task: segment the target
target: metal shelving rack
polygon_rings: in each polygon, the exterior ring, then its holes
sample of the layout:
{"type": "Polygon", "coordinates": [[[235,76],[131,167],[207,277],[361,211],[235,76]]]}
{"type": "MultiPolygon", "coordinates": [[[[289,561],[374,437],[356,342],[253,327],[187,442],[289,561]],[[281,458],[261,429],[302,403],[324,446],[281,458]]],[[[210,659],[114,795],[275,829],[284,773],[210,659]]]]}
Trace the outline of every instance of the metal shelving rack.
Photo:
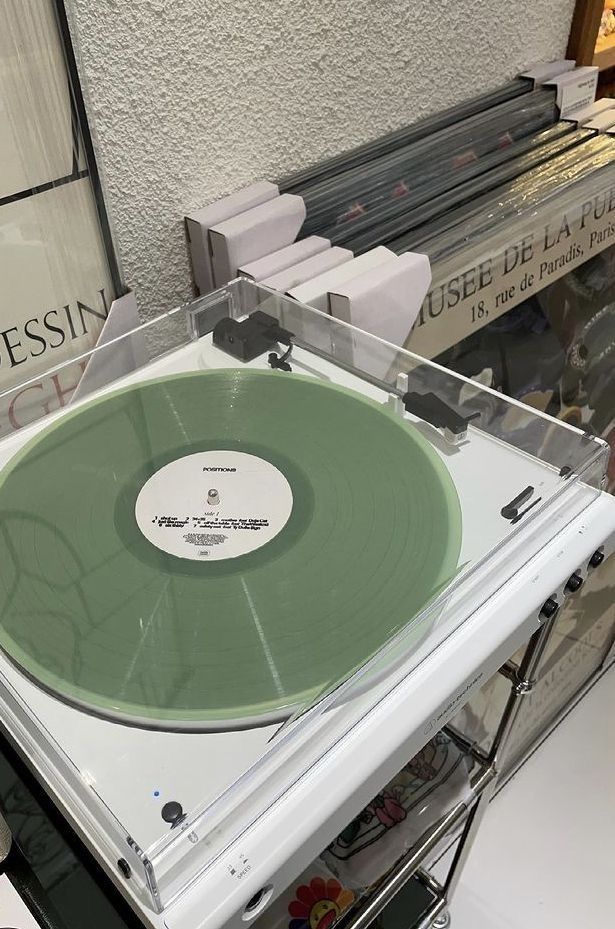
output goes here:
{"type": "MultiPolygon", "coordinates": [[[[475,768],[468,801],[457,804],[422,837],[381,881],[372,893],[362,898],[338,920],[335,929],[367,929],[374,924],[396,896],[414,879],[430,897],[428,907],[422,908],[416,919],[409,918],[406,929],[446,929],[452,923],[448,909],[484,814],[502,779],[508,780],[516,770],[502,772],[502,764],[524,700],[534,691],[542,658],[560,614],[560,604],[553,598],[543,606],[543,623],[529,641],[519,664],[509,659],[498,672],[511,683],[510,691],[489,751],[485,751],[449,724],[443,728],[446,733],[465,754],[472,758],[475,768]],[[457,829],[457,848],[444,883],[435,879],[425,865],[446,838],[451,839],[457,829]]],[[[615,661],[615,636],[611,645],[598,674],[615,661]]],[[[557,719],[569,711],[568,704],[557,719]]],[[[595,680],[594,674],[586,686],[590,686],[595,680]]]]}
{"type": "Polygon", "coordinates": [[[403,856],[372,893],[362,898],[337,921],[336,929],[366,929],[373,924],[398,893],[414,878],[429,894],[432,902],[421,913],[417,921],[409,923],[408,929],[445,929],[450,923],[449,906],[481,822],[497,785],[501,762],[505,755],[508,741],[519,713],[523,699],[531,693],[536,683],[536,673],[559,612],[559,605],[556,600],[550,598],[543,607],[541,625],[528,642],[522,659],[518,664],[510,660],[498,672],[510,681],[511,687],[494,739],[487,753],[449,725],[443,730],[474,762],[475,772],[472,778],[470,798],[454,807],[443,817],[403,856]],[[442,841],[458,827],[462,827],[455,854],[444,883],[440,883],[429,872],[425,864],[442,841]]]}

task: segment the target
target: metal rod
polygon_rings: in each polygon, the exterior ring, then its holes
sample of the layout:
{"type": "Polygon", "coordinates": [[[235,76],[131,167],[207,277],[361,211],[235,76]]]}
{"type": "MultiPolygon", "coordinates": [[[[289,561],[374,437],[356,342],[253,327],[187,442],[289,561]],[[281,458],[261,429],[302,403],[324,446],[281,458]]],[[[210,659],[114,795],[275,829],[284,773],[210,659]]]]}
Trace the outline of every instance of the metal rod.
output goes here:
{"type": "Polygon", "coordinates": [[[458,730],[450,724],[443,727],[446,733],[462,752],[473,757],[476,762],[483,767],[488,765],[488,758],[486,753],[479,747],[477,743],[469,740],[458,730]]]}
{"type": "Polygon", "coordinates": [[[447,901],[444,899],[438,899],[425,913],[421,918],[419,923],[414,926],[409,929],[428,929],[431,925],[436,917],[444,910],[447,908],[447,901]]]}
{"type": "Polygon", "coordinates": [[[515,684],[519,678],[519,666],[513,661],[509,659],[499,670],[500,674],[515,684]]]}
{"type": "Polygon", "coordinates": [[[524,748],[523,752],[516,758],[511,766],[498,773],[497,791],[501,790],[520,769],[537,749],[545,742],[565,718],[601,678],[607,669],[604,665],[594,672],[581,688],[559,709],[554,717],[550,720],[545,728],[537,732],[531,740],[524,748]]]}
{"type": "Polygon", "coordinates": [[[497,777],[497,770],[492,766],[481,771],[479,775],[473,780],[471,787],[475,797],[479,796],[497,777]]]}
{"type": "MultiPolygon", "coordinates": [[[[438,897],[426,911],[420,916],[418,921],[411,926],[406,927],[406,929],[428,929],[439,914],[447,908],[447,901],[442,897],[438,897]]],[[[355,923],[349,923],[349,929],[354,929],[355,923]]],[[[340,922],[335,924],[336,929],[340,926],[340,922]]]]}
{"type": "Polygon", "coordinates": [[[366,929],[402,888],[412,877],[427,854],[435,848],[441,840],[467,813],[467,807],[463,802],[453,808],[428,835],[419,845],[414,847],[410,854],[404,857],[389,877],[359,910],[355,917],[346,922],[341,923],[345,929],[366,929]]]}
{"type": "Polygon", "coordinates": [[[444,895],[444,888],[429,872],[422,868],[419,868],[416,873],[415,876],[427,889],[435,895],[441,897],[444,895]]]}
{"type": "Polygon", "coordinates": [[[509,740],[518,716],[522,697],[531,690],[533,683],[533,677],[546,647],[559,612],[556,612],[552,618],[544,622],[540,628],[531,636],[519,668],[518,679],[513,686],[505,707],[489,753],[489,762],[498,767],[505,754],[509,740]]]}
{"type": "Polygon", "coordinates": [[[501,760],[504,756],[517,716],[522,694],[514,686],[508,698],[495,735],[489,754],[490,761],[499,768],[501,760]]]}
{"type": "Polygon", "coordinates": [[[560,610],[558,609],[551,618],[547,619],[531,638],[520,664],[518,674],[518,679],[530,686],[534,683],[536,673],[546,647],[550,638],[551,633],[560,615],[560,610]]]}
{"type": "Polygon", "coordinates": [[[462,870],[469,855],[479,827],[488,807],[494,791],[497,777],[493,776],[487,783],[476,804],[468,816],[444,885],[444,897],[449,902],[455,891],[461,877],[462,870]]]}
{"type": "MultiPolygon", "coordinates": [[[[459,803],[437,824],[432,828],[419,844],[414,846],[410,851],[398,864],[394,870],[380,887],[358,911],[355,916],[341,922],[345,929],[365,929],[380,913],[417,871],[425,858],[453,828],[467,816],[469,807],[474,798],[466,803],[459,803]]],[[[484,791],[490,783],[495,783],[496,770],[491,767],[481,772],[472,787],[474,796],[484,791]]]]}

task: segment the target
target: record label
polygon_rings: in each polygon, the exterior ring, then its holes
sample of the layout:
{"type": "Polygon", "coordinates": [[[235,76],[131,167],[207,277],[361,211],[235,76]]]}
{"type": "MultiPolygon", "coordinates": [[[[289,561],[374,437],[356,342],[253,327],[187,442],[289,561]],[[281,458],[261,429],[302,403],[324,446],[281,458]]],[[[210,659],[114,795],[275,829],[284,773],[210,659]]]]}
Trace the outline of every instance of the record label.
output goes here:
{"type": "Polygon", "coordinates": [[[234,558],[259,549],[278,535],[289,519],[293,504],[293,495],[288,481],[279,469],[264,459],[247,453],[224,450],[213,450],[183,456],[159,469],[143,485],[135,503],[135,517],[140,530],[148,541],[164,552],[183,559],[215,561],[234,558]]]}

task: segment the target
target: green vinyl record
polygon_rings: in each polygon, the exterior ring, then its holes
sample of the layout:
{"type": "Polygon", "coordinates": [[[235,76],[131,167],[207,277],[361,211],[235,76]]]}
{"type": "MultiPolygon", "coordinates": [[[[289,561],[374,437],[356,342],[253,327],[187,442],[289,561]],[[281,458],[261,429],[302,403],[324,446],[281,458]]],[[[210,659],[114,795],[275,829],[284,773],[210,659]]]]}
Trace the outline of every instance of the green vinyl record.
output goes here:
{"type": "Polygon", "coordinates": [[[364,663],[430,601],[455,575],[461,546],[461,513],[455,486],[443,462],[415,427],[358,393],[293,373],[226,369],[153,379],[106,395],[63,416],[32,438],[0,474],[0,606],[0,646],[18,667],[52,694],[107,718],[149,727],[205,731],[255,726],[283,720],[364,663]]]}

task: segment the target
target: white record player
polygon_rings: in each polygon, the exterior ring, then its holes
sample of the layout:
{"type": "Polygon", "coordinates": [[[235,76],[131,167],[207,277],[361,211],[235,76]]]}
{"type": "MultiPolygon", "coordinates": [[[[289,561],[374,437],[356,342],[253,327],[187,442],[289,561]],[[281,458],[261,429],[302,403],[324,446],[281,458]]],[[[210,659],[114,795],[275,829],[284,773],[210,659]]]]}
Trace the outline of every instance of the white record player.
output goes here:
{"type": "MultiPolygon", "coordinates": [[[[369,415],[399,419],[430,448],[454,485],[460,506],[460,548],[452,574],[402,625],[384,633],[378,647],[285,710],[199,727],[141,717],[119,718],[43,681],[7,646],[0,655],[0,696],[3,726],[60,808],[146,924],[157,929],[215,929],[253,922],[382,786],[545,621],[544,602],[560,603],[573,576],[581,580],[615,548],[615,502],[601,491],[609,453],[606,444],[365,333],[243,279],[91,352],[78,401],[26,426],[0,443],[0,476],[17,474],[45,432],[60,436],[63,421],[123,390],[183,374],[222,371],[269,371],[279,392],[295,377],[335,392],[341,387],[374,402],[369,415]],[[108,383],[109,360],[140,358],[145,350],[149,361],[108,383]]],[[[267,618],[245,590],[263,660],[275,685],[277,656],[269,650],[267,618]]],[[[221,475],[207,502],[227,495],[221,475]]],[[[194,534],[202,553],[213,536],[194,534]]],[[[191,483],[178,475],[171,482],[176,491],[191,483]]],[[[11,579],[5,562],[4,605],[11,579]]],[[[88,518],[89,500],[76,507],[88,518]]],[[[394,567],[383,557],[377,571],[394,567]]],[[[203,467],[222,472],[228,464],[203,467]]],[[[233,561],[223,550],[220,563],[233,561]]],[[[144,643],[151,627],[143,625],[144,643]]]]}

